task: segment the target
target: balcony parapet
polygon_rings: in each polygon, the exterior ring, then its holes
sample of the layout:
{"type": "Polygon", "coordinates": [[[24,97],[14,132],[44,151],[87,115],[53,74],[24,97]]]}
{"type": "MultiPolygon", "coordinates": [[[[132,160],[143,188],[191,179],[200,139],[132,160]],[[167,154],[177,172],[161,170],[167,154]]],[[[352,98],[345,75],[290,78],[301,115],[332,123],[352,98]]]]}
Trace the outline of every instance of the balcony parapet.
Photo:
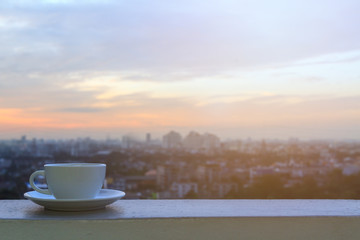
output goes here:
{"type": "Polygon", "coordinates": [[[0,226],[1,240],[14,239],[53,239],[191,239],[321,239],[360,239],[360,200],[355,200],[120,200],[102,210],[79,212],[61,212],[46,210],[28,200],[0,200],[0,226]]]}

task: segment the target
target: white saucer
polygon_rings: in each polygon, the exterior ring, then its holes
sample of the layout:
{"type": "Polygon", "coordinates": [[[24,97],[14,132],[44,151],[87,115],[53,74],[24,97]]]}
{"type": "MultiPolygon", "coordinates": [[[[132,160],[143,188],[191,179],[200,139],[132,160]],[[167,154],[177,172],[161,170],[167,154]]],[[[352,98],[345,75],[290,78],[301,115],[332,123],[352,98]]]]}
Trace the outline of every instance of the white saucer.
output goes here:
{"type": "Polygon", "coordinates": [[[34,202],[35,203],[44,207],[47,209],[61,211],[82,211],[93,210],[103,208],[108,205],[118,200],[125,196],[125,193],[121,191],[108,189],[101,189],[99,194],[93,199],[55,199],[53,195],[48,195],[40,193],[35,191],[31,191],[24,194],[24,197],[34,202]]]}

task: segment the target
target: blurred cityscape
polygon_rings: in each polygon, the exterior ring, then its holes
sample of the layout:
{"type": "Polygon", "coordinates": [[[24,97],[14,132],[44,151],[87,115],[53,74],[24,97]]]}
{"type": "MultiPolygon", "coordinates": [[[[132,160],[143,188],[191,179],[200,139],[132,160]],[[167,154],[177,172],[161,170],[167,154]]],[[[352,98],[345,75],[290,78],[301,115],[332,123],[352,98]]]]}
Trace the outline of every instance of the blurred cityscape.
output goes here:
{"type": "MultiPolygon", "coordinates": [[[[130,136],[124,136],[120,139],[95,140],[90,138],[83,138],[63,140],[37,139],[28,139],[25,135],[18,139],[0,140],[0,199],[21,199],[24,193],[31,190],[28,181],[30,174],[36,170],[43,169],[43,165],[47,163],[80,162],[99,162],[107,164],[107,175],[104,187],[125,191],[127,199],[167,199],[200,198],[212,199],[217,198],[288,198],[329,198],[360,199],[360,141],[342,141],[320,140],[304,141],[296,139],[282,140],[256,140],[246,139],[221,141],[216,135],[207,133],[203,134],[193,131],[184,136],[172,130],[160,139],[153,139],[149,132],[141,141],[130,136]]],[[[39,179],[39,184],[45,185],[45,179],[39,179]]]]}

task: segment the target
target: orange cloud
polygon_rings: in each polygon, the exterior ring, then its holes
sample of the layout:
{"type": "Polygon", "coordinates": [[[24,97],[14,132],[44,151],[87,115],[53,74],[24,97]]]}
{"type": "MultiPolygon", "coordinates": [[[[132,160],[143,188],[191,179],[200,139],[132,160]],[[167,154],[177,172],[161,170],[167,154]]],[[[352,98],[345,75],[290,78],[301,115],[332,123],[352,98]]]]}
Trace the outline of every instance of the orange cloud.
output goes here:
{"type": "Polygon", "coordinates": [[[49,119],[31,116],[25,113],[22,109],[14,108],[0,108],[0,124],[4,125],[8,125],[31,126],[43,126],[49,123],[49,119]]]}
{"type": "Polygon", "coordinates": [[[106,131],[118,129],[129,129],[129,131],[138,131],[146,129],[151,129],[186,128],[198,129],[200,127],[210,129],[216,133],[216,129],[235,128],[239,127],[257,129],[276,126],[297,128],[299,126],[317,126],[321,128],[343,126],[350,123],[355,126],[360,120],[360,112],[358,108],[358,97],[348,98],[313,100],[301,99],[297,101],[287,101],[287,97],[277,97],[268,101],[255,99],[228,103],[217,103],[197,106],[195,99],[193,103],[167,100],[141,99],[139,106],[133,107],[128,106],[99,109],[99,111],[46,111],[39,109],[0,108],[0,129],[9,131],[12,127],[18,130],[54,129],[52,132],[61,134],[61,129],[87,130],[100,133],[107,129],[106,131]]]}

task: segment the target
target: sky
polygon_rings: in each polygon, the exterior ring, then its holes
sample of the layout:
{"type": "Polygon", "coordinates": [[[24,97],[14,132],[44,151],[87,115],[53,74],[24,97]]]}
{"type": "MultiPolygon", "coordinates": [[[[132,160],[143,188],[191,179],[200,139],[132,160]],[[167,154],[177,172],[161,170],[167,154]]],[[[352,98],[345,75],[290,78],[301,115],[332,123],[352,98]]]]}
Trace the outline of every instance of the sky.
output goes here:
{"type": "Polygon", "coordinates": [[[4,0],[0,4],[0,139],[17,138],[24,134],[30,137],[63,138],[91,136],[95,138],[120,137],[126,133],[145,137],[145,133],[152,133],[154,137],[159,137],[173,129],[185,135],[192,130],[214,133],[223,139],[233,138],[274,138],[285,139],[295,137],[302,139],[360,139],[360,2],[356,0],[333,1],[329,0],[311,1],[258,0],[188,1],[73,1],[69,0],[17,1],[4,0]]]}

